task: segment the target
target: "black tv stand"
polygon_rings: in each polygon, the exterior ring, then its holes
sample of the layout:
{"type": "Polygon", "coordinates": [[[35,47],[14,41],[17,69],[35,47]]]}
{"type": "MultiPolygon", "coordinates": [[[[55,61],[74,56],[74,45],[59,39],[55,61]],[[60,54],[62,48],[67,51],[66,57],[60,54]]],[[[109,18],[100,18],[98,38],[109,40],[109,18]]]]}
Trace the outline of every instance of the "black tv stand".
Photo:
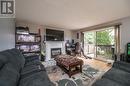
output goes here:
{"type": "Polygon", "coordinates": [[[127,62],[129,62],[130,64],[130,56],[128,54],[126,57],[127,62]]]}

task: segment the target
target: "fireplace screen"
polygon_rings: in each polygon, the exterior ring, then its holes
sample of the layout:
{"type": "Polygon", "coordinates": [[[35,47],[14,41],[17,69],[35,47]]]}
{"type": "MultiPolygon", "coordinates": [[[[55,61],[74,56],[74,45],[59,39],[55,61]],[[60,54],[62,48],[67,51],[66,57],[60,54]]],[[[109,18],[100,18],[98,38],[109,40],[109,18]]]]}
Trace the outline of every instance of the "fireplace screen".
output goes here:
{"type": "Polygon", "coordinates": [[[61,54],[61,48],[51,48],[51,58],[55,58],[54,57],[61,54]]]}

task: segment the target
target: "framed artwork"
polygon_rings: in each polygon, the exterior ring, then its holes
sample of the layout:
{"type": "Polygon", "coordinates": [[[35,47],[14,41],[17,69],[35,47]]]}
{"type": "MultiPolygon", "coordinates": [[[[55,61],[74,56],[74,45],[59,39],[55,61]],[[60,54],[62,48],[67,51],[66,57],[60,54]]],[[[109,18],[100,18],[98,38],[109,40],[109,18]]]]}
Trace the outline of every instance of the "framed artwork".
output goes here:
{"type": "Polygon", "coordinates": [[[77,33],[77,39],[79,39],[79,33],[77,33]]]}

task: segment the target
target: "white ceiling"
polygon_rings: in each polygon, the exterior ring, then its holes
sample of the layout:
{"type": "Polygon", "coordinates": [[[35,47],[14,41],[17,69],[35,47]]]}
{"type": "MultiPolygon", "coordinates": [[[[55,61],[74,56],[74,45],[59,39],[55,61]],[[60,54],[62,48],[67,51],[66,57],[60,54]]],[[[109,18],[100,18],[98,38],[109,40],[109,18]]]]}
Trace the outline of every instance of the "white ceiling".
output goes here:
{"type": "Polygon", "coordinates": [[[129,16],[130,16],[130,0],[16,0],[16,19],[19,21],[25,21],[32,22],[37,24],[49,26],[63,28],[71,29],[73,30],[91,26],[103,23],[114,20],[129,16]]]}

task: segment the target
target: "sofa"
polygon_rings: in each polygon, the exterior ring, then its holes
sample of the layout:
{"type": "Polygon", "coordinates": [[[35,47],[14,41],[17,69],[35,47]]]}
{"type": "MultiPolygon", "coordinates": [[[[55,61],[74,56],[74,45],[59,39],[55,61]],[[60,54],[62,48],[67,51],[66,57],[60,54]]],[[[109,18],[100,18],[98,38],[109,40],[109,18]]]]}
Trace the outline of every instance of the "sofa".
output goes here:
{"type": "Polygon", "coordinates": [[[107,72],[103,75],[101,79],[96,81],[92,86],[130,86],[130,63],[123,62],[121,61],[117,61],[119,62],[114,62],[113,67],[107,72]]]}
{"type": "Polygon", "coordinates": [[[16,49],[8,49],[10,50],[1,51],[0,54],[0,86],[54,86],[54,85],[50,80],[48,77],[48,76],[44,67],[41,63],[39,59],[38,60],[38,56],[34,55],[36,56],[30,56],[26,57],[22,55],[20,51],[16,49]]]}

